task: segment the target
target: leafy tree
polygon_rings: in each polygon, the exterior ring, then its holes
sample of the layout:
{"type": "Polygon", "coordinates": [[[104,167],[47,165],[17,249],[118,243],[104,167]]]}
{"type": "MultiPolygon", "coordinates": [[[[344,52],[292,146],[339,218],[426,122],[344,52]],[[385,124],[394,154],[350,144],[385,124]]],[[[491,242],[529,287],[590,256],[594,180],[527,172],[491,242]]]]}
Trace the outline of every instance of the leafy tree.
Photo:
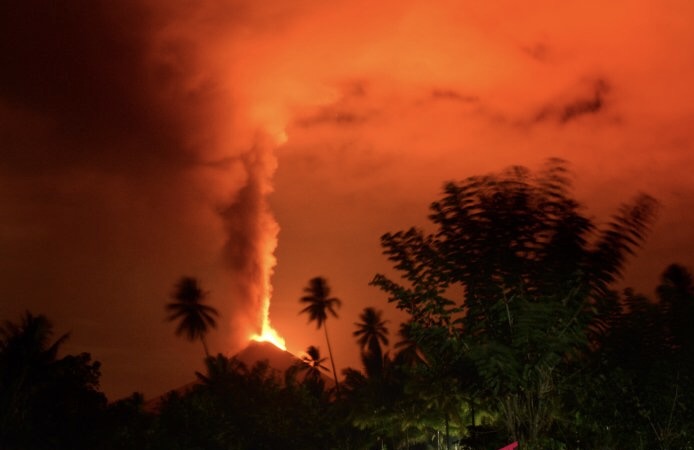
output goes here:
{"type": "MultiPolygon", "coordinates": [[[[588,349],[602,323],[600,313],[613,308],[610,286],[620,275],[627,256],[640,244],[655,214],[656,202],[644,194],[620,209],[605,229],[598,229],[581,211],[580,205],[571,198],[568,174],[564,162],[551,159],[537,175],[520,166],[498,174],[471,177],[460,182],[446,184],[444,198],[432,204],[430,218],[436,228],[432,234],[416,229],[385,234],[382,238],[384,252],[404,277],[403,285],[378,274],[372,283],[388,293],[392,302],[412,316],[414,338],[426,353],[439,346],[449,346],[474,365],[483,395],[496,400],[494,407],[509,436],[540,448],[553,445],[541,440],[550,433],[562,414],[561,392],[568,389],[570,362],[588,349]]],[[[464,376],[457,378],[465,388],[464,376]]]]}
{"type": "Polygon", "coordinates": [[[197,379],[212,390],[224,389],[228,384],[232,383],[240,377],[248,375],[249,371],[248,367],[241,361],[236,358],[228,358],[220,353],[215,357],[209,357],[205,359],[206,370],[206,374],[195,371],[197,379]]]}
{"type": "Polygon", "coordinates": [[[691,274],[684,266],[674,264],[665,269],[661,277],[661,282],[656,290],[657,297],[661,304],[668,323],[668,327],[671,337],[671,342],[674,348],[694,357],[694,329],[691,324],[694,317],[694,282],[691,274]]]}
{"type": "Polygon", "coordinates": [[[139,392],[135,392],[129,396],[109,404],[105,416],[106,422],[104,427],[101,431],[102,437],[101,445],[95,448],[106,450],[125,450],[134,448],[151,449],[151,433],[156,416],[152,413],[145,411],[145,404],[144,395],[139,392]]]}
{"type": "Polygon", "coordinates": [[[207,373],[198,375],[202,383],[182,393],[173,392],[165,397],[161,405],[159,413],[151,430],[152,449],[200,449],[239,450],[248,449],[267,450],[280,448],[287,449],[317,450],[336,448],[331,442],[335,434],[331,405],[322,397],[312,395],[305,386],[294,383],[283,384],[279,375],[269,365],[267,361],[260,361],[249,368],[234,359],[219,355],[214,358],[207,358],[207,373]]]}
{"type": "Polygon", "coordinates": [[[337,391],[339,395],[339,384],[327,328],[327,323],[328,314],[337,317],[337,310],[341,305],[341,301],[335,297],[331,297],[331,291],[326,279],[322,277],[315,277],[310,280],[308,285],[304,290],[305,295],[300,298],[300,302],[307,304],[300,312],[308,314],[309,318],[309,323],[315,321],[318,329],[323,328],[324,330],[337,391]]]}
{"type": "Polygon", "coordinates": [[[105,398],[98,388],[100,373],[100,363],[92,362],[89,354],[69,355],[59,359],[56,353],[68,337],[67,333],[52,341],[53,325],[45,316],[26,312],[18,323],[7,321],[0,328],[0,449],[41,449],[45,448],[66,449],[93,448],[96,430],[101,413],[105,407],[105,398]]]}
{"type": "Polygon", "coordinates": [[[677,331],[679,324],[691,323],[694,318],[691,309],[688,313],[686,308],[691,277],[685,267],[673,265],[666,269],[656,290],[658,301],[654,301],[629,289],[624,290],[620,300],[620,309],[609,316],[607,328],[601,337],[599,349],[593,356],[590,377],[584,377],[588,384],[586,393],[579,400],[579,411],[576,422],[577,435],[584,444],[611,442],[614,448],[637,448],[652,449],[691,448],[694,444],[692,424],[694,420],[690,405],[694,403],[694,397],[687,387],[694,383],[694,372],[691,361],[691,351],[686,343],[686,331],[681,334],[677,331]],[[677,317],[672,315],[673,304],[678,304],[679,313],[677,317]]]}
{"type": "Polygon", "coordinates": [[[98,433],[106,407],[106,398],[99,388],[100,373],[100,362],[91,360],[91,355],[86,352],[76,355],[67,355],[56,361],[44,375],[44,379],[39,385],[35,386],[30,405],[30,415],[27,422],[31,424],[34,444],[36,448],[48,448],[78,450],[79,449],[92,450],[102,437],[98,433]]]}
{"type": "Polygon", "coordinates": [[[174,291],[171,296],[174,301],[166,305],[166,310],[169,312],[168,321],[179,321],[176,330],[176,336],[185,335],[188,340],[193,341],[199,339],[202,343],[207,358],[210,357],[205,337],[210,328],[216,328],[216,322],[215,317],[219,315],[216,309],[203,303],[207,295],[200,287],[196,278],[190,277],[182,277],[176,285],[174,291]]]}
{"type": "MultiPolygon", "coordinates": [[[[366,307],[360,316],[361,322],[355,323],[358,328],[354,334],[361,346],[365,374],[351,368],[345,371],[346,396],[350,406],[350,419],[354,425],[370,434],[370,438],[381,448],[409,448],[426,443],[428,439],[437,438],[443,441],[450,441],[451,431],[449,419],[458,415],[460,405],[456,403],[455,386],[450,384],[450,379],[433,372],[445,365],[432,366],[413,341],[405,342],[406,348],[400,351],[393,360],[380,349],[381,341],[387,343],[387,329],[379,311],[366,307]]],[[[407,324],[400,329],[409,329],[407,324]]]]}

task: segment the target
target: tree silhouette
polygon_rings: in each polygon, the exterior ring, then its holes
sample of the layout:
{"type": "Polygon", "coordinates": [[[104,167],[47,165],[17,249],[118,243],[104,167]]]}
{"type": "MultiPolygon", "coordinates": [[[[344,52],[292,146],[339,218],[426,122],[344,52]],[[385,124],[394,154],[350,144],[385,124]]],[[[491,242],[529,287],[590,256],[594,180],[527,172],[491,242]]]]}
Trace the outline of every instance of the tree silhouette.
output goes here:
{"type": "Polygon", "coordinates": [[[321,277],[315,277],[310,280],[308,286],[304,288],[305,295],[300,298],[300,303],[308,304],[299,312],[308,314],[309,318],[309,323],[316,321],[317,329],[323,328],[327,344],[337,391],[339,395],[339,384],[326,323],[329,314],[334,317],[338,317],[336,309],[341,306],[341,301],[337,298],[330,296],[330,289],[325,278],[321,277]]]}
{"type": "Polygon", "coordinates": [[[27,311],[22,317],[19,325],[7,320],[0,328],[0,447],[4,446],[12,434],[25,427],[32,393],[46,378],[48,369],[55,361],[59,347],[69,338],[66,333],[51,343],[53,325],[44,315],[34,315],[27,311]]]}
{"type": "Polygon", "coordinates": [[[314,346],[309,346],[306,351],[306,354],[301,357],[301,361],[296,364],[301,368],[301,370],[306,372],[305,377],[316,380],[321,380],[321,371],[326,371],[330,370],[322,363],[328,358],[322,358],[319,349],[314,346]]]}
{"type": "Polygon", "coordinates": [[[195,374],[199,381],[208,386],[213,387],[224,387],[240,376],[246,376],[249,372],[248,367],[241,361],[236,358],[228,358],[220,353],[214,357],[209,357],[205,359],[206,374],[196,371],[195,374]]]}
{"type": "Polygon", "coordinates": [[[202,343],[205,352],[206,358],[210,357],[205,337],[210,328],[216,328],[216,324],[215,317],[219,315],[216,309],[203,303],[207,295],[200,287],[196,278],[186,276],[181,278],[175,286],[174,291],[171,296],[174,301],[166,305],[166,310],[169,312],[168,321],[178,321],[176,332],[177,336],[185,335],[188,340],[192,341],[199,339],[202,343]]]}
{"type": "Polygon", "coordinates": [[[620,309],[609,318],[609,326],[601,337],[599,352],[593,355],[593,367],[600,372],[591,374],[581,399],[589,427],[577,431],[589,449],[591,439],[601,445],[611,437],[620,443],[613,448],[686,448],[691,445],[691,435],[694,416],[690,406],[694,401],[694,397],[688,387],[694,384],[694,366],[691,362],[691,353],[687,354],[685,345],[673,333],[672,302],[684,300],[691,295],[690,275],[684,267],[672,265],[664,272],[656,291],[659,298],[657,302],[629,288],[625,289],[620,298],[620,309]],[[605,429],[613,436],[605,436],[605,429]]]}
{"type": "Polygon", "coordinates": [[[400,324],[398,335],[400,340],[394,344],[396,351],[394,361],[398,364],[411,368],[424,362],[419,346],[413,338],[413,332],[410,330],[414,323],[410,322],[405,322],[400,324]]]}
{"type": "Polygon", "coordinates": [[[319,398],[325,393],[325,382],[322,372],[327,372],[330,370],[323,364],[327,358],[322,358],[318,348],[314,346],[309,346],[304,354],[288,371],[292,377],[299,373],[303,372],[303,384],[314,397],[319,398]]]}
{"type": "Polygon", "coordinates": [[[383,364],[383,351],[381,345],[388,345],[388,331],[385,325],[387,321],[382,319],[382,311],[376,309],[372,307],[366,307],[359,316],[360,322],[354,322],[358,329],[352,333],[356,338],[360,347],[363,361],[368,374],[370,372],[377,373],[381,371],[383,364]]]}
{"type": "Polygon", "coordinates": [[[664,272],[661,277],[661,281],[656,290],[657,296],[662,305],[669,324],[669,330],[672,337],[672,344],[676,349],[691,353],[694,349],[694,333],[691,326],[691,322],[694,317],[694,283],[691,273],[684,267],[673,263],[664,272]]]}
{"type": "Polygon", "coordinates": [[[570,195],[570,184],[565,162],[551,159],[544,169],[535,175],[524,167],[513,167],[499,174],[476,176],[446,184],[443,198],[433,203],[429,217],[437,229],[430,234],[416,228],[384,235],[381,242],[385,253],[408,283],[404,286],[378,274],[372,283],[388,293],[392,302],[412,316],[414,337],[427,355],[439,348],[462,348],[466,359],[474,363],[486,395],[497,401],[496,409],[509,436],[535,445],[557,421],[558,415],[568,413],[562,406],[560,394],[570,380],[568,360],[587,350],[594,330],[601,325],[601,313],[614,307],[614,297],[610,292],[612,282],[621,275],[626,258],[640,245],[655,215],[657,204],[650,196],[640,195],[632,203],[623,206],[604,229],[598,229],[582,212],[580,206],[570,195]]]}
{"type": "Polygon", "coordinates": [[[0,449],[64,448],[79,449],[94,448],[95,428],[100,419],[99,414],[106,405],[106,398],[98,389],[100,373],[100,362],[92,361],[90,354],[68,355],[58,359],[57,354],[60,347],[69,337],[66,333],[53,341],[53,324],[44,316],[26,312],[18,323],[8,321],[0,326],[0,449]]]}

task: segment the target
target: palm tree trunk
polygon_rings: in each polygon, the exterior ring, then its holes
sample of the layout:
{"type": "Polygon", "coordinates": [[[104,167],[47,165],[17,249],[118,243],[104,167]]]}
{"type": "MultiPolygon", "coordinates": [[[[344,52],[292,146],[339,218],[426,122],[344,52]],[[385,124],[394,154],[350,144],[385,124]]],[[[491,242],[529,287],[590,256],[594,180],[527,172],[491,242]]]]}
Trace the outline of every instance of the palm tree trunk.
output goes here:
{"type": "Polygon", "coordinates": [[[204,335],[200,337],[200,339],[204,348],[206,358],[207,360],[210,356],[208,349],[208,347],[204,335]]]}
{"type": "Polygon", "coordinates": [[[326,340],[328,347],[331,363],[333,373],[336,386],[336,390],[339,397],[340,392],[339,383],[337,375],[333,356],[330,341],[328,335],[327,328],[327,324],[325,321],[323,324],[326,340]]]}

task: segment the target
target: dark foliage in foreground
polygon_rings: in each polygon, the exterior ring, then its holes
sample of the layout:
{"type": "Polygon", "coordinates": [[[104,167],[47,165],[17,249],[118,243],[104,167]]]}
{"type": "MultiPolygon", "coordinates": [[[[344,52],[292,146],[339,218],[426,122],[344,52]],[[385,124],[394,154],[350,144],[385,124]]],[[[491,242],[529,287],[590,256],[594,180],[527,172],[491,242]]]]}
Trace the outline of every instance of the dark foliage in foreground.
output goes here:
{"type": "MultiPolygon", "coordinates": [[[[362,357],[363,369],[345,369],[339,391],[323,378],[328,369],[317,347],[309,347],[306,356],[286,373],[277,373],[263,361],[251,367],[227,356],[206,357],[206,373],[196,373],[198,382],[183,391],[166,394],[155,407],[138,394],[108,405],[98,387],[100,365],[85,354],[57,357],[66,335],[53,340],[51,323],[44,317],[27,313],[17,322],[5,322],[0,329],[0,449],[186,450],[345,449],[362,450],[497,449],[515,439],[530,450],[693,449],[694,441],[694,282],[688,269],[673,264],[664,271],[653,300],[629,289],[620,292],[613,289],[627,258],[640,245],[654,214],[655,201],[644,195],[619,210],[607,227],[598,230],[571,197],[564,164],[554,161],[536,176],[522,168],[447,185],[444,198],[432,205],[433,234],[415,229],[383,236],[384,250],[404,279],[396,281],[378,275],[373,283],[386,291],[397,306],[409,315],[391,352],[387,348],[389,331],[377,308],[365,308],[353,334],[362,357]]],[[[321,299],[336,303],[326,290],[312,289],[309,306],[321,299]]]]}
{"type": "Polygon", "coordinates": [[[552,159],[537,175],[522,167],[446,185],[444,198],[432,204],[430,218],[435,228],[431,234],[415,228],[382,236],[383,250],[403,277],[399,282],[378,274],[372,282],[389,294],[389,300],[412,317],[406,332],[422,353],[424,362],[413,374],[423,381],[419,394],[427,391],[445,426],[446,442],[463,437],[473,446],[481,427],[534,449],[604,448],[687,448],[692,439],[684,386],[691,386],[691,367],[685,363],[691,343],[685,330],[692,319],[691,277],[681,268],[669,268],[658,291],[661,303],[655,304],[628,290],[621,296],[612,289],[628,258],[642,242],[655,214],[656,202],[644,194],[621,207],[607,226],[600,229],[582,213],[580,205],[570,196],[570,184],[564,162],[552,159]],[[450,425],[467,417],[467,429],[450,425]]]}
{"type": "Polygon", "coordinates": [[[51,343],[53,328],[50,321],[43,315],[35,316],[27,312],[18,323],[6,321],[0,329],[0,449],[93,449],[99,438],[94,432],[100,424],[100,414],[106,406],[106,397],[97,389],[100,373],[100,363],[91,361],[90,355],[85,353],[57,358],[59,347],[67,338],[66,334],[51,343]]]}
{"type": "MultiPolygon", "coordinates": [[[[266,362],[260,362],[249,368],[237,359],[220,356],[207,359],[207,374],[199,374],[199,383],[183,393],[168,393],[153,412],[145,412],[135,399],[125,399],[110,408],[120,423],[112,430],[116,435],[104,449],[129,449],[134,448],[158,450],[220,449],[231,450],[258,449],[298,449],[317,450],[333,448],[353,448],[346,442],[336,445],[336,438],[346,431],[340,428],[347,422],[340,404],[332,401],[322,386],[316,391],[314,378],[297,376],[295,370],[283,375],[270,368],[266,362]]],[[[350,439],[357,439],[360,433],[356,430],[354,434],[348,433],[350,439]]]]}

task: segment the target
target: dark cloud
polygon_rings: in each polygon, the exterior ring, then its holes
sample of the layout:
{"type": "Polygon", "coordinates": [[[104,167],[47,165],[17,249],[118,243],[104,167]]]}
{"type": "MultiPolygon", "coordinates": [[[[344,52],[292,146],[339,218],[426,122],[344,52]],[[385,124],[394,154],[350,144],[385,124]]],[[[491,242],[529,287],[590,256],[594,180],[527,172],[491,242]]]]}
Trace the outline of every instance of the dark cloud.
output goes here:
{"type": "Polygon", "coordinates": [[[531,45],[522,47],[521,50],[531,58],[539,62],[544,63],[550,62],[552,53],[550,48],[548,44],[543,42],[538,42],[531,45]]]}
{"type": "Polygon", "coordinates": [[[6,171],[51,171],[78,166],[111,172],[136,173],[154,166],[183,166],[193,163],[200,153],[191,136],[207,133],[204,115],[215,105],[216,86],[213,80],[189,83],[197,63],[195,44],[184,40],[160,39],[161,19],[143,2],[125,0],[121,2],[97,1],[77,1],[64,4],[33,1],[3,4],[0,8],[0,105],[7,115],[31,116],[34,122],[30,128],[19,131],[0,128],[11,140],[4,145],[2,164],[6,171]]]}
{"type": "Polygon", "coordinates": [[[305,113],[299,113],[298,117],[294,119],[293,124],[298,126],[307,128],[319,126],[330,125],[341,127],[349,127],[362,125],[372,120],[378,115],[378,111],[372,107],[373,100],[369,95],[371,89],[366,82],[359,80],[342,83],[340,86],[341,95],[336,101],[328,105],[319,107],[305,113]]]}
{"type": "Polygon", "coordinates": [[[602,79],[598,79],[592,83],[593,91],[591,96],[587,98],[577,99],[563,107],[559,119],[561,123],[566,123],[583,115],[596,114],[602,110],[604,106],[605,96],[609,91],[609,84],[602,79]]]}
{"type": "Polygon", "coordinates": [[[321,108],[321,110],[314,114],[307,117],[296,119],[295,124],[302,127],[311,127],[329,124],[339,126],[349,126],[362,124],[368,121],[369,119],[368,115],[340,109],[327,107],[329,108],[321,108]]]}
{"type": "Polygon", "coordinates": [[[446,100],[463,102],[464,103],[475,102],[479,100],[476,96],[469,95],[465,95],[455,90],[451,89],[434,89],[431,93],[432,98],[436,100],[446,100]]]}
{"type": "Polygon", "coordinates": [[[548,120],[556,120],[561,124],[565,124],[578,119],[584,116],[597,114],[604,110],[606,98],[610,91],[610,85],[604,78],[598,78],[587,82],[581,82],[575,90],[579,91],[578,93],[572,92],[563,94],[549,104],[543,107],[535,116],[533,122],[540,122],[548,120]]]}
{"type": "MultiPolygon", "coordinates": [[[[3,321],[26,309],[47,314],[62,328],[74,329],[72,343],[80,351],[92,351],[96,360],[106,356],[104,386],[109,394],[127,395],[124,373],[132,373],[131,364],[156,374],[138,389],[158,390],[182,376],[160,365],[161,354],[186,343],[175,341],[162,315],[172,283],[182,275],[198,276],[225,318],[219,338],[227,349],[231,308],[227,298],[232,270],[221,262],[224,231],[216,209],[231,199],[252,168],[236,158],[246,144],[229,141],[227,128],[236,126],[233,103],[218,69],[204,62],[206,49],[201,48],[201,37],[191,34],[195,15],[208,13],[182,3],[175,7],[154,1],[74,1],[63,3],[32,1],[0,4],[0,168],[0,235],[2,282],[7,295],[0,306],[3,321]],[[119,343],[128,348],[141,347],[137,354],[112,359],[108,357],[119,343]]],[[[242,13],[235,21],[227,20],[227,34],[244,18],[242,13]]],[[[183,347],[181,359],[191,361],[188,347],[183,347]]],[[[225,218],[227,225],[237,219],[246,224],[249,218],[225,218]]],[[[243,12],[241,1],[227,6],[243,12]]],[[[236,297],[237,304],[254,299],[236,297]]]]}

